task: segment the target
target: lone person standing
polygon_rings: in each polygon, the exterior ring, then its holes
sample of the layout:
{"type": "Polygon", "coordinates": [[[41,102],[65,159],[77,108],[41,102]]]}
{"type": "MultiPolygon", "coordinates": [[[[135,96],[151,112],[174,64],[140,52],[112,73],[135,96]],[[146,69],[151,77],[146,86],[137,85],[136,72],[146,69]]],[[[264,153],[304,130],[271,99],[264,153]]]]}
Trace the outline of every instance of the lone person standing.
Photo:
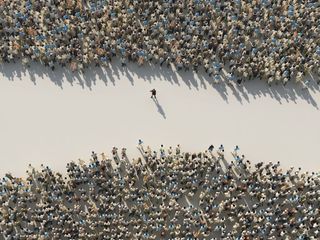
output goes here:
{"type": "Polygon", "coordinates": [[[156,91],[157,90],[153,89],[150,91],[152,95],[151,94],[151,98],[157,99],[156,98],[156,91]]]}

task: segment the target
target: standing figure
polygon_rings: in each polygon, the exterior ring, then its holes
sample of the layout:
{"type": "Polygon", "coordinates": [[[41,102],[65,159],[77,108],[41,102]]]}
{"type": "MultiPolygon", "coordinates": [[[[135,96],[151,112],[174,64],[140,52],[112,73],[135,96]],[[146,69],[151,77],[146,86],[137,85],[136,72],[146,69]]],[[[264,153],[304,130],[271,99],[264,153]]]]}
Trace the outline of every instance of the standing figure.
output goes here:
{"type": "Polygon", "coordinates": [[[151,94],[151,98],[157,99],[156,98],[156,91],[157,90],[153,89],[150,91],[152,95],[151,94]]]}

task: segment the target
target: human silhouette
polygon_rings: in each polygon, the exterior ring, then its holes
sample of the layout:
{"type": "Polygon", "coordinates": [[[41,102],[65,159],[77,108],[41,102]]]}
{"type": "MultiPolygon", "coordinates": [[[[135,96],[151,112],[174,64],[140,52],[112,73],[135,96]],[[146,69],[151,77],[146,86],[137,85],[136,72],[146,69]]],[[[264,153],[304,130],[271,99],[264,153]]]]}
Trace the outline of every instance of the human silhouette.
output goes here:
{"type": "Polygon", "coordinates": [[[151,98],[157,99],[156,98],[156,91],[157,90],[153,89],[150,91],[152,95],[151,94],[151,98]]]}

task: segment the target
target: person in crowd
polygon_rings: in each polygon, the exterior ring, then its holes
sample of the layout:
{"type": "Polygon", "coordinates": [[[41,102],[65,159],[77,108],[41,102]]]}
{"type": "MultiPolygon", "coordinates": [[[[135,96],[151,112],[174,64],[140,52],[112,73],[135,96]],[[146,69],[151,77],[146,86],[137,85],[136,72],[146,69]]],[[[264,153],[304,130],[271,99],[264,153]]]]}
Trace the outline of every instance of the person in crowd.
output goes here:
{"type": "Polygon", "coordinates": [[[212,146],[211,144],[208,148],[209,151],[212,152],[214,148],[213,144],[212,146]]]}

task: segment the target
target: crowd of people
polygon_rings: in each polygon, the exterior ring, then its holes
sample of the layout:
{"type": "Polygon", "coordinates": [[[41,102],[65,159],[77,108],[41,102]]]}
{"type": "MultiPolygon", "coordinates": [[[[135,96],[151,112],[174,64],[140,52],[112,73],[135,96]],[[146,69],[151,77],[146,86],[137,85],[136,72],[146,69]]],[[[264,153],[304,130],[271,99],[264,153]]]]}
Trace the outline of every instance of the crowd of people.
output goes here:
{"type": "Polygon", "coordinates": [[[279,163],[251,163],[240,151],[237,145],[232,152],[232,159],[227,159],[223,145],[216,148],[212,145],[205,151],[198,153],[183,152],[180,146],[166,148],[162,145],[157,151],[145,146],[140,139],[138,147],[142,157],[129,161],[126,150],[113,147],[109,158],[106,153],[99,154],[92,152],[89,165],[82,161],[68,163],[66,177],[44,165],[39,171],[30,165],[27,179],[18,178],[8,174],[1,180],[0,191],[0,238],[9,239],[155,239],[279,239],[319,239],[320,210],[320,177],[315,173],[303,172],[299,169],[292,168],[286,171],[281,168],[279,163]]]}
{"type": "Polygon", "coordinates": [[[83,70],[91,64],[106,66],[116,55],[121,61],[121,65],[125,67],[128,61],[133,61],[142,66],[145,62],[169,66],[174,66],[179,70],[194,70],[203,69],[218,83],[221,79],[221,69],[227,69],[226,80],[241,82],[256,78],[265,80],[268,84],[277,83],[285,84],[290,81],[296,81],[307,85],[305,75],[313,74],[315,80],[319,82],[320,70],[319,66],[320,56],[320,3],[316,0],[242,0],[228,1],[206,0],[191,0],[187,1],[175,0],[62,0],[0,0],[0,59],[6,63],[20,58],[23,64],[29,65],[31,61],[40,62],[53,69],[58,65],[70,67],[72,71],[83,70]]]}

